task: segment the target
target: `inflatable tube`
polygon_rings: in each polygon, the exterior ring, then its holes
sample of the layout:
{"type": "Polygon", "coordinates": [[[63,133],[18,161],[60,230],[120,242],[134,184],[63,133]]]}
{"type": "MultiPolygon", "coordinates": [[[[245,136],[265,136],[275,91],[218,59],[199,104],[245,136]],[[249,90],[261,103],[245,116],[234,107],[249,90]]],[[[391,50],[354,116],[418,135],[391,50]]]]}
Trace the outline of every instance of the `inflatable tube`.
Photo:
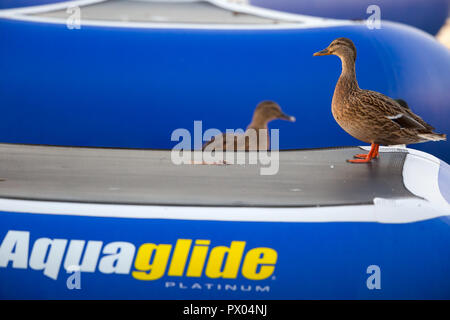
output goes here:
{"type": "Polygon", "coordinates": [[[24,7],[31,6],[35,6],[47,4],[51,4],[61,2],[65,2],[68,0],[15,0],[3,0],[1,1],[0,2],[0,9],[6,9],[24,7]]]}
{"type": "Polygon", "coordinates": [[[280,172],[276,175],[258,175],[261,165],[197,166],[172,164],[170,151],[72,148],[0,144],[0,151],[0,295],[3,299],[450,299],[449,215],[450,178],[448,165],[425,153],[409,149],[381,148],[381,157],[369,167],[349,165],[345,160],[362,149],[348,148],[280,152],[280,172]]]}
{"type": "Polygon", "coordinates": [[[347,0],[343,1],[323,0],[316,0],[312,1],[304,0],[249,0],[253,5],[271,9],[295,13],[317,16],[339,19],[367,19],[374,11],[367,12],[369,6],[374,5],[379,6],[382,20],[386,20],[398,22],[413,26],[434,35],[436,35],[445,22],[449,8],[448,0],[433,0],[429,1],[415,0],[402,0],[398,1],[380,0],[347,0]]]}
{"type": "MultiPolygon", "coordinates": [[[[280,149],[311,148],[361,144],[339,128],[331,114],[331,101],[335,85],[342,69],[338,57],[313,58],[314,52],[325,47],[335,38],[345,36],[351,38],[358,48],[357,73],[360,86],[406,100],[413,110],[434,126],[438,132],[448,133],[450,113],[450,52],[431,37],[417,30],[395,23],[383,23],[382,29],[369,30],[363,23],[286,14],[247,6],[225,5],[221,2],[170,4],[182,8],[166,10],[163,4],[139,2],[99,1],[82,7],[81,29],[67,27],[68,15],[65,4],[0,12],[0,36],[2,40],[0,54],[0,105],[2,116],[0,142],[80,146],[170,149],[178,143],[170,139],[175,129],[184,128],[193,133],[194,121],[202,120],[203,131],[209,128],[227,129],[246,128],[257,103],[268,99],[277,101],[286,112],[297,117],[297,123],[273,122],[270,128],[280,128],[280,149]],[[145,9],[167,15],[147,17],[138,14],[145,9]],[[195,10],[206,10],[207,15],[197,15],[195,10]]],[[[449,141],[415,145],[414,147],[450,161],[449,141]]]]}

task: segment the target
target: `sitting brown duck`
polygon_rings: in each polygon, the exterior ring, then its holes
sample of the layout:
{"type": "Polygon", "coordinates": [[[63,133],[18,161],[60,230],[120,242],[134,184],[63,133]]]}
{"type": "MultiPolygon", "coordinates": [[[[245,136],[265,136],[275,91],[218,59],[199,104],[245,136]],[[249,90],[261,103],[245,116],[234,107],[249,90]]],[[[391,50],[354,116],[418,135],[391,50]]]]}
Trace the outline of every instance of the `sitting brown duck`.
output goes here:
{"type": "Polygon", "coordinates": [[[214,150],[227,151],[227,140],[231,139],[235,141],[233,145],[234,150],[243,150],[247,151],[252,150],[269,150],[269,144],[268,123],[273,120],[278,119],[287,120],[293,122],[295,121],[295,117],[290,116],[283,113],[280,107],[276,102],[270,101],[263,101],[256,106],[251,123],[248,126],[244,134],[240,136],[232,134],[228,134],[224,133],[214,137],[210,141],[205,143],[202,148],[203,151],[212,151],[214,150]],[[260,136],[262,137],[263,141],[259,141],[260,136]]]}
{"type": "Polygon", "coordinates": [[[378,156],[379,145],[396,145],[445,140],[447,135],[434,133],[434,128],[417,115],[412,112],[405,101],[400,99],[394,100],[380,93],[359,88],[355,72],[356,49],[352,41],[346,38],[337,38],[327,48],[314,54],[314,56],[335,55],[341,59],[342,65],[342,72],[335,89],[332,101],[332,113],[336,121],[347,133],[360,140],[371,144],[370,153],[354,155],[357,159],[347,160],[353,163],[367,163],[378,156]]]}

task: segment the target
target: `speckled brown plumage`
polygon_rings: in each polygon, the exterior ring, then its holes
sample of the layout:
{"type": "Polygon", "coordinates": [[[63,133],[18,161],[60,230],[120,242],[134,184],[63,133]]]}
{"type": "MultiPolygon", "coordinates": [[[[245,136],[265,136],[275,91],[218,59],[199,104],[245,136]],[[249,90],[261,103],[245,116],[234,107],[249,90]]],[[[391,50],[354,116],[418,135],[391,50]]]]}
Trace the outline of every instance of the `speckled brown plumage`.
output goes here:
{"type": "Polygon", "coordinates": [[[346,38],[340,38],[335,40],[325,49],[314,54],[316,56],[333,54],[338,56],[342,62],[342,72],[335,89],[332,101],[332,114],[339,125],[348,133],[359,140],[376,145],[390,145],[407,144],[443,140],[447,139],[445,134],[438,134],[433,132],[434,128],[417,115],[411,111],[405,101],[392,99],[380,93],[359,88],[355,71],[356,49],[352,41],[346,38]]]}
{"type": "Polygon", "coordinates": [[[295,121],[294,117],[284,114],[278,104],[272,101],[264,101],[259,103],[254,112],[252,120],[247,129],[243,135],[238,135],[222,133],[222,134],[214,137],[203,145],[202,150],[205,151],[211,151],[216,150],[227,151],[227,141],[235,148],[232,150],[243,150],[247,151],[252,150],[269,150],[269,144],[268,123],[273,120],[278,119],[282,119],[290,121],[295,121]],[[264,141],[259,141],[261,136],[264,141]],[[234,139],[234,143],[228,141],[234,139]]]}

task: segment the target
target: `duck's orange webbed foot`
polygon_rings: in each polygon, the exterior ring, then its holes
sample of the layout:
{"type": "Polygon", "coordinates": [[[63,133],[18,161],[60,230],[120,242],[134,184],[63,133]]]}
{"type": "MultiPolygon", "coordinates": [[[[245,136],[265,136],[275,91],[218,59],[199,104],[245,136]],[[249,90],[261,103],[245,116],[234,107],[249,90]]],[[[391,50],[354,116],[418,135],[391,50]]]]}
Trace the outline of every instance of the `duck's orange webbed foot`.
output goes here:
{"type": "Polygon", "coordinates": [[[348,161],[346,162],[355,163],[367,163],[371,162],[371,160],[378,157],[379,155],[379,145],[377,144],[372,144],[370,152],[367,154],[357,154],[353,157],[357,159],[346,160],[348,161]]]}
{"type": "MultiPolygon", "coordinates": [[[[358,154],[354,155],[354,158],[357,159],[367,159],[365,158],[369,155],[367,154],[358,154]]],[[[372,159],[377,158],[379,158],[379,154],[378,152],[372,156],[372,159]]]]}
{"type": "Polygon", "coordinates": [[[366,157],[368,156],[366,155],[365,154],[366,158],[362,159],[355,159],[347,160],[347,162],[354,163],[367,163],[371,162],[371,161],[373,158],[366,157]]]}
{"type": "Polygon", "coordinates": [[[359,159],[366,159],[366,158],[368,154],[356,154],[355,156],[354,154],[354,158],[359,159]]]}

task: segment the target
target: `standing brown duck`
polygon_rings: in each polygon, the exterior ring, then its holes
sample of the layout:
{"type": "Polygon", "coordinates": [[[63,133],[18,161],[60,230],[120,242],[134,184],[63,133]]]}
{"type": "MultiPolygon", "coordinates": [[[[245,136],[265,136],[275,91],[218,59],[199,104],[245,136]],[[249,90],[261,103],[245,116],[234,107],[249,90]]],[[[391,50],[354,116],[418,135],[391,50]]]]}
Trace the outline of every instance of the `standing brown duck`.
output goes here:
{"type": "Polygon", "coordinates": [[[234,139],[234,150],[247,150],[245,151],[254,150],[264,150],[268,150],[269,144],[268,123],[273,120],[278,119],[287,120],[293,122],[295,121],[295,117],[287,115],[283,112],[278,104],[272,101],[263,101],[256,106],[251,123],[248,126],[241,140],[238,135],[224,133],[220,135],[213,137],[211,141],[207,142],[203,145],[202,150],[207,151],[217,150],[226,151],[227,149],[227,139],[234,139]],[[264,141],[259,141],[260,133],[264,141]],[[256,142],[251,140],[256,139],[256,142]]]}
{"type": "Polygon", "coordinates": [[[342,65],[342,72],[336,86],[332,101],[332,113],[336,121],[347,133],[360,140],[371,144],[370,153],[354,155],[357,159],[347,160],[353,163],[367,163],[378,156],[379,145],[393,145],[419,143],[423,142],[445,140],[447,135],[434,133],[434,128],[417,115],[411,111],[405,101],[392,99],[380,93],[359,88],[355,71],[356,49],[352,41],[347,38],[337,38],[327,48],[314,54],[314,56],[335,55],[341,59],[342,65]]]}

